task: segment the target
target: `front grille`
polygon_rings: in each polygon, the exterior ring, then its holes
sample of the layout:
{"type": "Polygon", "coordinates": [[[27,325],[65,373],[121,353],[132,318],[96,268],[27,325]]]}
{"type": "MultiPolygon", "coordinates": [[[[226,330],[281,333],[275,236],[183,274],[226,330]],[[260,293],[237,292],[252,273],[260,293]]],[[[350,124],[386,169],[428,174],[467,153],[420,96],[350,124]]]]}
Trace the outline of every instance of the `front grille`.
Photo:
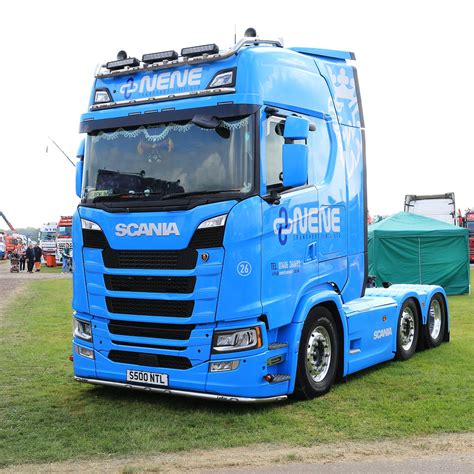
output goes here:
{"type": "Polygon", "coordinates": [[[109,312],[114,313],[153,316],[182,317],[188,317],[192,315],[194,305],[194,301],[166,300],[140,299],[124,298],[106,297],[106,303],[109,312]]]}
{"type": "Polygon", "coordinates": [[[225,228],[224,226],[220,226],[216,227],[199,229],[196,230],[190,242],[189,247],[197,249],[210,248],[222,247],[225,228]]]}
{"type": "Polygon", "coordinates": [[[107,247],[102,253],[105,266],[109,268],[138,269],[193,269],[196,264],[198,254],[195,249],[188,249],[172,251],[137,250],[115,250],[107,247]]]}
{"type": "Polygon", "coordinates": [[[113,350],[109,352],[108,358],[112,361],[115,362],[152,367],[159,367],[177,369],[188,369],[192,367],[192,365],[189,359],[185,357],[135,352],[130,352],[117,350],[113,350]]]}
{"type": "Polygon", "coordinates": [[[183,346],[169,346],[159,345],[144,343],[127,342],[121,341],[112,340],[112,343],[118,345],[126,346],[139,347],[151,348],[156,349],[162,349],[178,351],[184,350],[187,348],[183,346]]]}
{"type": "Polygon", "coordinates": [[[89,229],[82,229],[82,233],[83,237],[84,247],[101,249],[105,249],[108,245],[107,239],[102,231],[95,230],[89,229]]]}
{"type": "Polygon", "coordinates": [[[195,325],[187,325],[151,323],[130,321],[111,320],[108,325],[109,332],[118,335],[125,335],[139,337],[144,337],[164,339],[183,340],[189,340],[191,333],[195,328],[195,325]]]}
{"type": "Polygon", "coordinates": [[[168,293],[189,294],[193,292],[195,287],[196,277],[168,277],[146,276],[132,276],[110,275],[104,275],[104,279],[106,288],[112,291],[150,292],[163,293],[168,293]]]}

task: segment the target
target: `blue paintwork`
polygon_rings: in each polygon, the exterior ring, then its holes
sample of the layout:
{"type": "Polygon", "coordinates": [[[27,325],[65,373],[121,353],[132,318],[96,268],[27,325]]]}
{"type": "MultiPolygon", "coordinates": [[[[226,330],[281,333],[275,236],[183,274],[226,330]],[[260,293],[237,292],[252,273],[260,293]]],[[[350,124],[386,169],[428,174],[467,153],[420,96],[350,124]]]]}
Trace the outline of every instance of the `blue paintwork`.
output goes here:
{"type": "Polygon", "coordinates": [[[304,54],[312,56],[330,58],[344,60],[355,60],[355,53],[346,51],[323,49],[317,48],[295,47],[290,48],[290,49],[298,52],[304,54]]]}
{"type": "MultiPolygon", "coordinates": [[[[236,67],[235,93],[128,105],[84,113],[82,121],[126,118],[130,115],[171,109],[180,110],[214,106],[224,102],[262,105],[257,114],[260,186],[259,193],[245,200],[216,202],[181,211],[109,213],[92,207],[80,206],[73,219],[74,262],[73,307],[79,318],[93,321],[93,344],[75,338],[74,344],[95,349],[95,361],[74,354],[74,371],[77,376],[125,382],[127,369],[146,370],[169,374],[170,388],[248,397],[264,397],[293,393],[301,331],[309,312],[319,304],[329,304],[342,329],[343,376],[395,357],[398,314],[403,303],[409,296],[418,300],[425,325],[430,298],[437,291],[446,296],[441,288],[432,286],[395,285],[387,289],[370,289],[362,296],[365,286],[365,210],[363,122],[354,67],[345,61],[353,59],[353,53],[309,48],[252,47],[243,48],[237,55],[221,61],[97,79],[91,94],[92,106],[95,89],[107,88],[115,101],[125,101],[204,90],[218,71],[236,67]],[[113,250],[176,250],[186,248],[199,224],[207,219],[227,213],[223,248],[199,249],[196,267],[190,270],[140,270],[110,269],[105,267],[100,249],[84,248],[80,223],[80,217],[98,223],[113,250]],[[272,204],[261,198],[266,195],[266,106],[276,107],[283,117],[298,113],[317,126],[307,137],[307,184],[281,194],[279,204],[272,204]],[[106,290],[103,274],[155,276],[196,276],[196,286],[192,294],[142,293],[106,290]],[[195,301],[193,313],[187,318],[110,314],[105,303],[105,296],[134,298],[195,301]],[[117,320],[196,325],[188,341],[113,335],[108,332],[108,319],[117,320]],[[258,325],[262,332],[263,345],[260,349],[224,354],[211,354],[214,329],[244,328],[258,325]],[[113,349],[188,357],[193,367],[186,370],[143,367],[111,362],[106,355],[113,349]],[[115,232],[116,224],[176,222],[181,234],[164,236],[118,237],[115,232]],[[231,372],[209,373],[209,361],[239,360],[239,367],[231,372]],[[267,373],[291,375],[289,381],[269,385],[263,378],[267,373]],[[283,363],[267,366],[268,358],[283,355],[283,363]],[[162,349],[132,346],[141,343],[167,347],[162,349]],[[288,346],[270,349],[269,343],[286,342],[288,346]],[[378,338],[373,334],[381,330],[392,335],[378,338]],[[209,260],[201,258],[207,252],[209,260]]],[[[287,129],[294,138],[305,138],[296,125],[287,129]]]]}

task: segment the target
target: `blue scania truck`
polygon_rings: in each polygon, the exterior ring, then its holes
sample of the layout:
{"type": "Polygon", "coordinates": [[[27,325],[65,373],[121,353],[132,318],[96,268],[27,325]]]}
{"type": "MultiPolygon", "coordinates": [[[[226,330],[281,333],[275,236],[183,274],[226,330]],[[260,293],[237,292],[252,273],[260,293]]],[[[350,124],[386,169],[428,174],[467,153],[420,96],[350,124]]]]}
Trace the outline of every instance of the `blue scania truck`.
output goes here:
{"type": "Polygon", "coordinates": [[[225,52],[212,44],[147,54],[139,60],[124,53],[97,69],[88,111],[81,117],[80,132],[87,135],[78,152],[76,191],[81,200],[73,220],[74,272],[73,282],[74,376],[79,382],[220,400],[258,402],[286,399],[289,395],[305,399],[325,394],[337,379],[390,359],[408,360],[418,348],[434,347],[449,339],[449,315],[445,291],[439,286],[395,285],[369,289],[367,270],[367,203],[364,127],[354,55],[350,52],[300,47],[286,48],[278,41],[262,39],[250,28],[245,37],[225,52]]]}

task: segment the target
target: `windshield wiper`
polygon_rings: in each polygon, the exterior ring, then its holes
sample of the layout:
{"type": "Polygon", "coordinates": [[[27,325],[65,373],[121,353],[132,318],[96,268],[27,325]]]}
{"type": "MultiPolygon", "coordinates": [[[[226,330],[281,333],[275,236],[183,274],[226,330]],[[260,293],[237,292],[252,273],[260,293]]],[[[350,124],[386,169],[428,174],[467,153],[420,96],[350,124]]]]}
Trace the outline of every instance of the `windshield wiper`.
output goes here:
{"type": "Polygon", "coordinates": [[[114,201],[119,200],[125,200],[137,198],[147,198],[150,196],[154,196],[158,195],[161,196],[165,193],[161,192],[144,192],[124,193],[120,193],[95,197],[92,202],[114,201]]]}
{"type": "Polygon", "coordinates": [[[204,195],[213,195],[225,193],[239,193],[243,192],[239,189],[229,189],[229,190],[207,191],[197,191],[177,193],[168,194],[161,198],[161,200],[166,200],[175,198],[188,197],[204,195]]]}

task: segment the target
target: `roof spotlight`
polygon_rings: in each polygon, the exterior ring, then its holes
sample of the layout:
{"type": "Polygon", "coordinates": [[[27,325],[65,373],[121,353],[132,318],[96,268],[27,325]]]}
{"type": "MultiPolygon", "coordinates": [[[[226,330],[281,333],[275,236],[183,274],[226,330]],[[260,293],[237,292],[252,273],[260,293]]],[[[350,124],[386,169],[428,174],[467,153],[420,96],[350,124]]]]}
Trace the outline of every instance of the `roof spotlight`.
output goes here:
{"type": "Polygon", "coordinates": [[[174,60],[178,59],[178,53],[173,50],[169,50],[171,51],[166,51],[147,54],[142,55],[142,61],[148,64],[150,64],[161,61],[168,60],[174,60]]]}
{"type": "Polygon", "coordinates": [[[257,33],[255,29],[251,27],[249,28],[247,28],[244,34],[245,37],[257,37],[257,33]]]}
{"type": "Polygon", "coordinates": [[[181,55],[184,57],[193,57],[200,56],[206,54],[215,54],[219,53],[219,47],[215,44],[208,44],[204,45],[196,46],[184,48],[181,51],[181,55]]]}

